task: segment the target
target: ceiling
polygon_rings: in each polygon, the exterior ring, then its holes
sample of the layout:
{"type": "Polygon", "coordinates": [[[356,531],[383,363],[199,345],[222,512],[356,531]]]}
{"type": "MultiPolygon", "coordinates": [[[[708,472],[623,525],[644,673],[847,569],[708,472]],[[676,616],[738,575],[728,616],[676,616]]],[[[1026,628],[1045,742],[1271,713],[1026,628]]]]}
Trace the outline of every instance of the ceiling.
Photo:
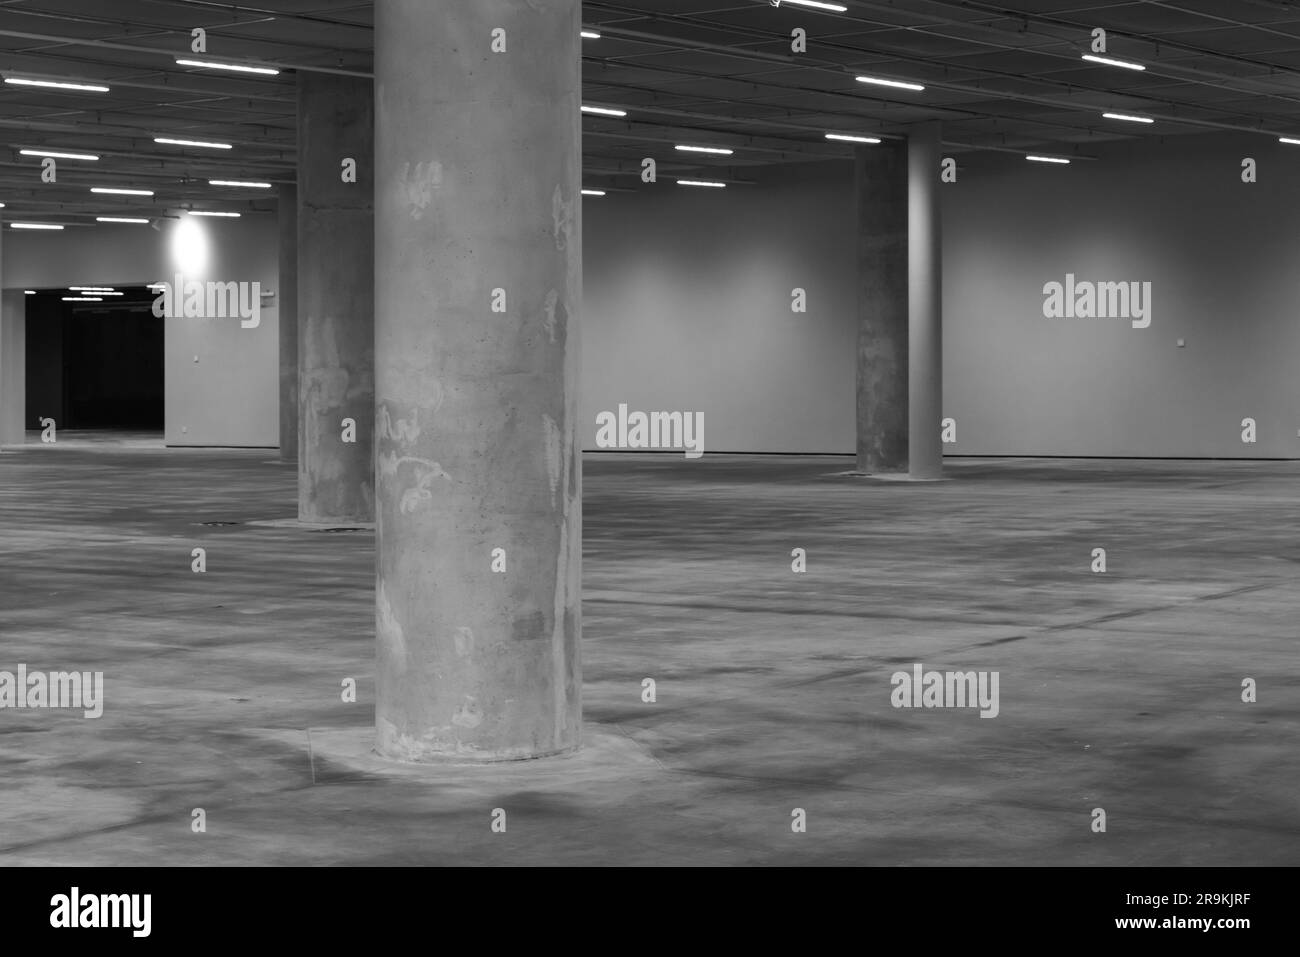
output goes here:
{"type": "MultiPolygon", "coordinates": [[[[753,166],[849,156],[851,146],[826,141],[826,131],[899,136],[911,122],[939,119],[949,152],[1038,153],[1087,159],[1113,140],[1217,131],[1300,137],[1300,0],[830,0],[848,8],[841,13],[755,0],[586,0],[583,23],[602,37],[583,41],[584,102],[627,109],[627,118],[584,117],[585,186],[635,188],[642,156],[657,155],[661,175],[696,175],[742,184],[753,166]],[[1084,62],[1095,26],[1107,30],[1107,55],[1144,64],[1143,72],[1084,62]],[[731,157],[683,154],[670,149],[677,142],[731,148],[731,157]],[[861,74],[924,84],[921,92],[856,83],[861,74]],[[1153,118],[1149,126],[1101,118],[1106,110],[1153,118]],[[791,52],[791,30],[807,31],[807,53],[791,52]]],[[[293,182],[297,71],[371,75],[373,63],[372,3],[353,0],[262,0],[245,4],[196,0],[0,0],[0,74],[110,86],[109,94],[0,84],[0,219],[94,226],[96,216],[174,217],[187,208],[271,214],[275,192],[211,186],[210,179],[293,182]],[[21,148],[96,153],[98,161],[58,160],[57,183],[41,183],[41,158],[20,154],[21,148]],[[177,65],[177,57],[271,66],[277,76],[247,75],[177,65]],[[156,144],[155,137],[227,142],[229,151],[156,144]],[[152,197],[93,194],[96,186],[154,190],[152,197]],[[207,54],[190,53],[191,29],[207,30],[207,54]]]]}

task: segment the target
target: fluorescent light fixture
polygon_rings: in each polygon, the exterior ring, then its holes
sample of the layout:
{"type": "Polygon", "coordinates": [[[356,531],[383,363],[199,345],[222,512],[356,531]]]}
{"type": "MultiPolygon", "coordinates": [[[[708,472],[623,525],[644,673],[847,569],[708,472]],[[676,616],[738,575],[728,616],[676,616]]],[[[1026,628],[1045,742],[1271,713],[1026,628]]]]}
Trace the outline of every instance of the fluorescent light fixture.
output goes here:
{"type": "Polygon", "coordinates": [[[24,294],[27,295],[35,295],[37,291],[33,290],[24,290],[24,294]]]}
{"type": "Polygon", "coordinates": [[[92,154],[71,153],[37,149],[21,149],[19,154],[29,156],[49,157],[67,159],[95,161],[99,159],[99,156],[92,154]]]}
{"type": "Polygon", "coordinates": [[[793,5],[835,12],[847,12],[847,7],[839,4],[823,2],[820,0],[778,0],[773,6],[780,6],[782,2],[788,5],[793,5]]]}
{"type": "Polygon", "coordinates": [[[721,182],[697,180],[676,179],[677,185],[700,187],[725,188],[726,184],[721,182]]]}
{"type": "Polygon", "coordinates": [[[0,203],[0,208],[5,208],[5,204],[1,202],[0,203]]]}
{"type": "Polygon", "coordinates": [[[14,222],[9,225],[13,229],[59,230],[64,229],[63,225],[59,224],[19,222],[14,222]]]}
{"type": "Polygon", "coordinates": [[[827,133],[824,138],[831,140],[872,144],[878,144],[882,141],[878,138],[854,135],[831,133],[827,133]]]}
{"type": "Polygon", "coordinates": [[[72,292],[87,293],[99,293],[112,292],[114,287],[68,287],[68,290],[72,292]]]}
{"type": "Polygon", "coordinates": [[[581,38],[586,39],[601,39],[601,34],[597,32],[588,30],[582,30],[580,33],[581,38]]]}
{"type": "Polygon", "coordinates": [[[734,151],[727,148],[722,148],[706,147],[686,145],[676,145],[675,149],[679,151],[704,153],[722,155],[733,155],[734,151]]]}
{"type": "Polygon", "coordinates": [[[1102,114],[1104,118],[1150,124],[1155,121],[1150,118],[1132,115],[1107,112],[1102,114]]]}
{"type": "Polygon", "coordinates": [[[584,113],[601,115],[619,117],[626,117],[627,112],[619,109],[582,105],[580,110],[584,113]]]}
{"type": "Polygon", "coordinates": [[[274,68],[247,66],[239,64],[234,64],[186,59],[175,59],[177,65],[187,66],[266,75],[278,75],[280,71],[274,68]]]}
{"type": "Polygon", "coordinates": [[[1295,145],[1300,145],[1300,139],[1290,138],[1284,137],[1280,137],[1278,141],[1281,143],[1295,145]]]}
{"type": "Polygon", "coordinates": [[[115,217],[101,216],[96,218],[96,222],[111,223],[138,224],[147,224],[151,221],[146,218],[120,217],[115,217]]]}
{"type": "Polygon", "coordinates": [[[123,188],[113,188],[95,187],[90,189],[91,193],[103,194],[122,195],[145,196],[152,196],[155,194],[150,190],[142,190],[123,188]]]}
{"type": "Polygon", "coordinates": [[[1145,66],[1140,64],[1088,54],[1084,54],[1081,58],[1086,61],[1138,71],[1145,71],[1145,66]]]}
{"type": "Polygon", "coordinates": [[[591,196],[605,196],[606,194],[605,190],[592,189],[582,189],[581,191],[582,195],[591,196]]]}
{"type": "Polygon", "coordinates": [[[101,302],[103,301],[101,297],[82,296],[83,297],[62,297],[62,301],[69,302],[101,302]]]}
{"type": "Polygon", "coordinates": [[[168,288],[168,284],[161,282],[157,282],[155,283],[147,284],[146,288],[153,290],[160,290],[168,288]]]}
{"type": "Polygon", "coordinates": [[[264,182],[225,180],[209,180],[209,185],[228,187],[241,187],[265,189],[270,189],[272,184],[264,182]]]}
{"type": "Polygon", "coordinates": [[[4,82],[9,84],[47,88],[106,93],[111,89],[107,86],[56,81],[13,77],[5,77],[4,82]]]}
{"type": "Polygon", "coordinates": [[[239,218],[241,214],[236,212],[188,210],[188,215],[195,216],[221,217],[232,218],[239,218]]]}
{"type": "Polygon", "coordinates": [[[864,83],[878,85],[915,91],[922,91],[925,89],[923,85],[901,81],[890,80],[886,79],[862,76],[857,76],[856,81],[864,83]]]}
{"type": "Polygon", "coordinates": [[[152,140],[156,143],[161,144],[218,149],[232,149],[231,144],[223,143],[157,137],[152,140]]]}
{"type": "Polygon", "coordinates": [[[1034,155],[1026,155],[1026,159],[1030,161],[1057,164],[1068,165],[1070,160],[1063,158],[1034,155]]]}

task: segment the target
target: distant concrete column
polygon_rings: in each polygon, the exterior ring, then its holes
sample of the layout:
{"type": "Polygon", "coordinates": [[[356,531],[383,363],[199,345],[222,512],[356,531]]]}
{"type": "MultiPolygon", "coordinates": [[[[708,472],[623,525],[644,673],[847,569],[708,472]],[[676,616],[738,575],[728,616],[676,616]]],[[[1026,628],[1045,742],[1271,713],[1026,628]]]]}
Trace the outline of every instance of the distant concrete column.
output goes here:
{"type": "Polygon", "coordinates": [[[366,79],[299,72],[298,77],[298,336],[300,408],[299,433],[299,519],[311,523],[369,522],[373,519],[374,332],[373,85],[366,79]],[[344,182],[344,160],[355,160],[355,182],[344,182]],[[355,424],[349,431],[345,419],[355,424]]]}
{"type": "Polygon", "coordinates": [[[908,139],[909,321],[909,475],[915,479],[938,479],[943,475],[941,426],[942,412],[942,239],[939,196],[941,151],[940,123],[930,122],[913,126],[908,139]]]}
{"type": "Polygon", "coordinates": [[[26,400],[25,361],[25,320],[26,298],[22,289],[4,291],[0,296],[0,444],[22,444],[25,440],[25,404],[26,400]]]}
{"type": "Polygon", "coordinates": [[[855,150],[855,168],[858,251],[857,470],[866,473],[906,472],[908,468],[908,147],[903,140],[887,140],[878,145],[855,150]]]}
{"type": "Polygon", "coordinates": [[[277,210],[279,233],[279,273],[277,295],[279,326],[279,389],[280,457],[282,462],[295,463],[298,455],[299,387],[298,327],[297,306],[298,260],[297,192],[295,184],[283,184],[279,187],[277,210]]]}
{"type": "Polygon", "coordinates": [[[580,737],[581,444],[576,440],[579,312],[581,288],[580,0],[388,0],[375,6],[377,206],[376,210],[377,582],[376,728],[378,752],[404,761],[495,760],[543,756],[577,748],[580,737]]]}

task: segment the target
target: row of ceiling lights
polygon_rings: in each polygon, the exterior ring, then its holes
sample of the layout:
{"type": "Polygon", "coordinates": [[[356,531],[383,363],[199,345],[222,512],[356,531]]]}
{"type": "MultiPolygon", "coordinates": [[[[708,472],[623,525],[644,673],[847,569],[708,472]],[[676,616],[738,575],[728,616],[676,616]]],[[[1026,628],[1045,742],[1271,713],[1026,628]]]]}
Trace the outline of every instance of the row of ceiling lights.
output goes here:
{"type": "MultiPolygon", "coordinates": [[[[181,58],[175,58],[176,65],[199,68],[277,76],[280,71],[275,68],[181,58]]],[[[10,84],[104,93],[110,90],[108,86],[6,76],[4,82],[10,84]]],[[[880,77],[856,76],[858,82],[923,93],[924,84],[880,77]]],[[[229,150],[233,144],[162,137],[154,137],[156,144],[229,150]]],[[[1136,71],[1145,71],[1145,65],[1083,53],[1081,60],[1136,71]]],[[[83,160],[99,160],[97,155],[24,149],[19,152],[24,155],[83,160]]],[[[815,0],[784,0],[786,4],[833,12],[847,12],[846,6],[815,0]]],[[[880,144],[880,138],[855,134],[829,132],[824,135],[827,140],[865,144],[880,144]]],[[[628,115],[624,109],[583,104],[580,110],[586,114],[623,118],[628,115]]],[[[725,148],[678,144],[675,150],[720,155],[732,155],[735,151],[725,148]]],[[[1155,123],[1151,117],[1105,111],[1102,118],[1146,124],[1155,123]]],[[[227,187],[270,188],[270,183],[226,180],[209,180],[209,185],[227,187]]],[[[677,185],[716,188],[725,188],[725,183],[707,180],[677,179],[677,185]]],[[[1066,158],[1041,155],[1026,155],[1028,161],[1065,165],[1071,162],[1066,158]]],[[[152,196],[152,191],[123,189],[92,188],[92,192],[152,196]]],[[[149,223],[148,219],[125,217],[97,217],[98,222],[149,223]]],[[[190,215],[239,217],[238,213],[189,210],[190,215]]],[[[11,228],[63,228],[53,224],[13,223],[11,228]]],[[[601,39],[600,32],[583,29],[579,35],[584,39],[601,39]]],[[[584,188],[581,194],[589,196],[605,196],[604,190],[584,188]]],[[[1278,142],[1300,145],[1300,139],[1281,137],[1278,142]]],[[[769,0],[773,6],[780,6],[782,0],[769,0]]]]}

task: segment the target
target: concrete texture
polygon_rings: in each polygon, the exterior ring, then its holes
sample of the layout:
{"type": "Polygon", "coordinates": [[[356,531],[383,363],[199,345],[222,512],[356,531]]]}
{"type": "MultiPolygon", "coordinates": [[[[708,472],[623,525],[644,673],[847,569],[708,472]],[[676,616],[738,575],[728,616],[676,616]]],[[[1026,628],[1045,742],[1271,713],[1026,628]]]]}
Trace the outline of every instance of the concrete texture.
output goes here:
{"type": "Polygon", "coordinates": [[[298,252],[299,452],[299,518],[304,522],[325,523],[374,520],[374,144],[373,85],[370,80],[299,72],[298,252]],[[343,182],[343,160],[356,160],[356,182],[343,182]],[[355,423],[355,441],[345,441],[345,418],[355,423]]]}
{"type": "Polygon", "coordinates": [[[25,296],[22,288],[0,292],[0,446],[24,442],[26,388],[26,339],[25,296]]]}
{"type": "Polygon", "coordinates": [[[278,188],[277,216],[279,232],[279,277],[277,291],[279,342],[279,388],[280,460],[296,464],[298,454],[299,388],[298,324],[297,312],[298,290],[298,252],[297,185],[281,183],[278,188]]]}
{"type": "Polygon", "coordinates": [[[0,464],[0,667],[103,669],[107,704],[97,721],[58,711],[0,710],[0,864],[451,864],[1298,865],[1300,814],[1295,801],[1300,725],[1300,551],[1285,516],[1300,508],[1300,463],[1172,463],[949,460],[945,484],[870,483],[827,476],[851,459],[591,457],[585,487],[585,747],[572,757],[462,768],[386,764],[365,753],[374,712],[373,551],[371,535],[201,523],[283,517],[296,499],[294,473],[258,452],[43,446],[34,436],[0,464]],[[1001,714],[989,721],[970,711],[891,709],[890,675],[914,664],[1001,672],[1001,714]],[[190,572],[193,546],[208,548],[208,572],[190,572]],[[1259,702],[1241,703],[1241,678],[1258,680],[1259,702]],[[1092,548],[1108,548],[1108,572],[1090,572],[1092,548]],[[791,573],[791,548],[807,549],[807,573],[791,573]],[[807,810],[808,833],[791,833],[792,809],[807,810]],[[1094,807],[1107,810],[1107,833],[1089,830],[1094,807]],[[357,703],[340,700],[344,679],[357,680],[357,703]],[[507,812],[507,832],[491,832],[493,808],[507,812]],[[193,809],[207,811],[207,833],[192,832],[193,809]],[[645,677],[657,680],[657,702],[641,701],[645,677]]]}
{"type": "Polygon", "coordinates": [[[940,200],[941,178],[940,167],[942,140],[939,122],[926,122],[910,128],[908,139],[908,296],[909,323],[908,374],[909,403],[909,477],[918,480],[934,480],[943,475],[943,453],[941,423],[943,417],[942,340],[943,291],[942,270],[942,237],[940,200]]]}
{"type": "Polygon", "coordinates": [[[862,473],[899,472],[908,469],[908,152],[905,142],[886,140],[877,145],[855,149],[855,200],[857,215],[858,256],[857,271],[859,295],[856,387],[857,405],[856,434],[856,469],[862,473]]]}
{"type": "Polygon", "coordinates": [[[483,0],[461,5],[395,0],[376,6],[376,347],[377,453],[376,730],[379,751],[402,760],[427,761],[450,757],[498,760],[564,752],[580,741],[581,446],[576,440],[578,318],[582,291],[579,0],[483,0]],[[505,30],[505,53],[491,50],[493,30],[505,30]]]}

